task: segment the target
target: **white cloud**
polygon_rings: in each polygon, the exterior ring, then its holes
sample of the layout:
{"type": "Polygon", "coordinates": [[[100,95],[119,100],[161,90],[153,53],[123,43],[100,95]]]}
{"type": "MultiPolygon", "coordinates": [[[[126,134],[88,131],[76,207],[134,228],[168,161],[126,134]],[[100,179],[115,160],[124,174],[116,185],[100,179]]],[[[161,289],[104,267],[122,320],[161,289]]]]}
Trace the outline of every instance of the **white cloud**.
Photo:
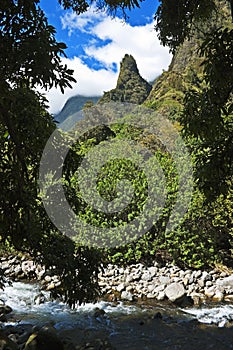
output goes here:
{"type": "Polygon", "coordinates": [[[72,84],[73,89],[67,88],[63,95],[58,88],[53,88],[46,93],[46,96],[49,102],[50,108],[51,113],[55,114],[61,110],[67,99],[73,96],[78,94],[86,96],[101,96],[103,93],[103,91],[107,91],[113,88],[116,84],[117,78],[117,74],[110,70],[103,69],[99,70],[93,70],[83,63],[81,59],[77,57],[72,58],[74,59],[63,58],[62,60],[69,68],[74,70],[74,77],[78,83],[72,84]]]}
{"type": "Polygon", "coordinates": [[[78,29],[79,30],[86,33],[91,32],[91,27],[94,23],[98,22],[107,18],[106,14],[102,11],[97,10],[95,6],[93,4],[88,11],[81,14],[77,16],[74,12],[67,12],[62,18],[61,16],[62,29],[68,29],[68,32],[70,36],[74,31],[78,29]]]}
{"type": "Polygon", "coordinates": [[[154,30],[154,22],[141,26],[132,26],[123,22],[118,18],[112,19],[104,13],[95,11],[93,7],[91,10],[79,16],[72,13],[67,13],[62,19],[62,23],[63,29],[66,29],[70,35],[76,31],[88,33],[90,37],[87,42],[83,47],[86,56],[98,61],[107,69],[93,70],[84,63],[84,57],[81,58],[75,57],[71,59],[63,59],[69,68],[74,69],[74,73],[77,83],[73,85],[73,89],[66,89],[64,96],[56,89],[52,89],[46,94],[50,104],[50,112],[57,113],[62,107],[67,99],[72,96],[79,94],[87,96],[96,95],[102,95],[103,91],[107,91],[115,87],[117,79],[118,73],[113,72],[111,68],[113,63],[116,63],[119,71],[120,62],[126,53],[133,55],[136,60],[140,73],[144,78],[150,81],[160,74],[163,69],[167,69],[171,59],[168,49],[161,46],[154,30]],[[99,40],[108,40],[108,44],[98,46],[99,40]]]}
{"type": "Polygon", "coordinates": [[[144,26],[131,26],[128,24],[123,24],[121,20],[117,18],[113,20],[106,18],[105,20],[98,24],[93,28],[93,33],[100,38],[104,40],[109,39],[112,41],[103,47],[99,47],[95,45],[86,46],[84,49],[87,55],[99,60],[108,67],[111,67],[112,62],[116,62],[119,64],[121,59],[124,57],[125,53],[132,54],[136,60],[141,75],[146,79],[150,81],[162,72],[162,70],[167,68],[171,58],[167,48],[161,46],[154,30],[154,24],[153,22],[144,26]]]}

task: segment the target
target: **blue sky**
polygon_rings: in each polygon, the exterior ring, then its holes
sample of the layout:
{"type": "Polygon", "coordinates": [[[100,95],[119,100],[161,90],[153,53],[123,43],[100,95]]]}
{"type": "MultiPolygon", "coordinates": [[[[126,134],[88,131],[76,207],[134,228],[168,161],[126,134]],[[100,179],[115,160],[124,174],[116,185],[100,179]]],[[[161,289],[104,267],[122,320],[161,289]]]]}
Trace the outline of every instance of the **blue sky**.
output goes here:
{"type": "Polygon", "coordinates": [[[62,107],[67,99],[72,96],[79,94],[87,96],[96,95],[102,95],[103,91],[107,91],[115,87],[119,70],[120,62],[126,53],[133,55],[137,62],[139,70],[142,76],[149,81],[153,80],[157,76],[161,73],[163,69],[167,69],[171,59],[168,49],[161,46],[154,30],[154,23],[153,19],[158,3],[157,1],[147,0],[141,3],[140,9],[136,8],[128,13],[128,18],[126,24],[119,13],[115,19],[110,18],[105,12],[96,11],[95,7],[91,6],[90,10],[85,13],[78,16],[71,11],[64,11],[59,5],[57,0],[40,0],[40,6],[45,12],[50,24],[55,27],[57,32],[56,40],[65,42],[68,47],[66,51],[67,58],[63,61],[71,68],[75,70],[74,75],[78,82],[73,85],[73,89],[66,89],[64,96],[57,89],[52,89],[46,94],[50,105],[50,112],[57,113],[62,107]]]}

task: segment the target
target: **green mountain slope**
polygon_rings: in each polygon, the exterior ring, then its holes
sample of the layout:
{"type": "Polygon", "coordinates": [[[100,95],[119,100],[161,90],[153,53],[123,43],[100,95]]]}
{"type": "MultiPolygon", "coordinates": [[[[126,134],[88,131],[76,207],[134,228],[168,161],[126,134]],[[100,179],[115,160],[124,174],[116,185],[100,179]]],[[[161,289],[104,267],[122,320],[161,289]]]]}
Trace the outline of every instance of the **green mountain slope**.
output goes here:
{"type": "Polygon", "coordinates": [[[213,13],[211,18],[204,23],[201,21],[195,24],[195,29],[192,36],[181,45],[179,47],[174,55],[168,70],[162,73],[155,81],[152,89],[148,97],[145,102],[145,105],[151,108],[155,109],[166,117],[173,119],[173,120],[179,118],[183,108],[184,104],[183,98],[185,93],[193,86],[197,86],[199,79],[203,79],[203,68],[202,63],[204,59],[199,57],[199,50],[201,45],[206,38],[206,34],[215,28],[223,26],[228,23],[230,7],[229,3],[223,0],[224,1],[216,2],[216,6],[218,9],[217,14],[213,13]]]}
{"type": "Polygon", "coordinates": [[[192,81],[196,75],[202,73],[202,66],[201,68],[202,59],[198,56],[197,52],[200,41],[197,37],[189,41],[185,41],[183,45],[178,49],[171,62],[168,71],[163,72],[161,76],[157,78],[149,95],[145,103],[145,105],[154,109],[165,116],[173,119],[179,116],[183,107],[183,99],[185,91],[189,88],[192,81]]]}

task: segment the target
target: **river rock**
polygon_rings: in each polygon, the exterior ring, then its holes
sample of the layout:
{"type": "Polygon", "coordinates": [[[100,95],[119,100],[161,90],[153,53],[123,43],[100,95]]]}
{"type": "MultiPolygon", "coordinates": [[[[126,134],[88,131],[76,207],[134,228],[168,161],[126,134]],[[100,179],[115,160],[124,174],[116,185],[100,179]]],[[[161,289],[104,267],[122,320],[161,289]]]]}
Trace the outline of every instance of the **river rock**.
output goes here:
{"type": "Polygon", "coordinates": [[[34,302],[37,306],[38,305],[42,304],[46,302],[46,298],[44,294],[42,292],[40,293],[36,296],[35,295],[34,302]]]}
{"type": "Polygon", "coordinates": [[[206,288],[204,289],[204,293],[207,298],[211,298],[215,295],[215,291],[214,287],[209,287],[211,288],[206,288]]]}
{"type": "Polygon", "coordinates": [[[153,299],[157,296],[156,295],[155,293],[148,292],[150,293],[147,293],[146,297],[148,298],[146,299],[153,299]]]}
{"type": "Polygon", "coordinates": [[[233,294],[228,294],[230,295],[225,295],[224,300],[224,301],[233,303],[233,294]]]}
{"type": "Polygon", "coordinates": [[[156,293],[160,293],[158,292],[164,291],[164,290],[166,286],[162,284],[161,285],[155,286],[154,291],[156,293]]]}
{"type": "Polygon", "coordinates": [[[195,306],[199,306],[201,303],[201,297],[202,295],[197,293],[193,293],[192,292],[191,297],[193,301],[193,303],[195,306]]]}
{"type": "Polygon", "coordinates": [[[217,290],[212,298],[212,300],[216,302],[220,302],[223,301],[224,297],[224,295],[221,291],[217,290]]]}
{"type": "Polygon", "coordinates": [[[207,286],[205,287],[211,287],[213,285],[212,281],[208,281],[210,280],[206,281],[205,285],[207,286]]]}
{"type": "Polygon", "coordinates": [[[170,283],[170,278],[166,276],[161,276],[159,277],[159,281],[162,285],[166,285],[170,283]]]}
{"type": "Polygon", "coordinates": [[[52,277],[48,275],[47,274],[44,278],[44,280],[45,282],[50,283],[52,281],[52,277]]]}
{"type": "Polygon", "coordinates": [[[134,297],[132,293],[128,291],[122,291],[121,295],[121,299],[123,300],[132,301],[134,300],[134,297]]]}
{"type": "Polygon", "coordinates": [[[64,350],[64,348],[63,344],[59,338],[58,337],[54,328],[44,326],[46,327],[42,327],[42,329],[35,333],[31,334],[25,345],[25,350],[64,350]]]}
{"type": "Polygon", "coordinates": [[[12,308],[11,307],[4,304],[0,304],[0,314],[6,314],[4,315],[11,313],[12,312],[12,308]]]}
{"type": "Polygon", "coordinates": [[[205,285],[205,281],[201,278],[202,279],[198,279],[197,284],[198,282],[199,287],[203,288],[205,285]]]}
{"type": "Polygon", "coordinates": [[[158,297],[156,297],[158,301],[163,301],[165,298],[165,293],[162,291],[160,291],[157,296],[158,297]]]}
{"type": "Polygon", "coordinates": [[[149,284],[147,287],[147,289],[149,293],[154,291],[156,287],[156,285],[154,284],[149,284]]]}
{"type": "Polygon", "coordinates": [[[36,276],[35,275],[36,266],[32,260],[26,260],[28,261],[23,261],[21,266],[22,268],[23,273],[27,276],[32,277],[36,276]]]}
{"type": "Polygon", "coordinates": [[[216,284],[221,286],[228,287],[233,287],[233,275],[231,275],[222,279],[218,279],[216,282],[216,284]]]}
{"type": "Polygon", "coordinates": [[[195,278],[197,279],[201,277],[202,275],[202,271],[201,270],[197,270],[195,274],[195,278]]]}
{"type": "Polygon", "coordinates": [[[148,270],[152,278],[156,275],[158,271],[157,267],[153,266],[152,266],[148,268],[148,270]]]}
{"type": "Polygon", "coordinates": [[[187,287],[189,283],[189,279],[186,277],[183,278],[183,283],[185,287],[187,287]]]}
{"type": "Polygon", "coordinates": [[[56,288],[54,287],[56,287],[54,282],[52,282],[48,284],[46,288],[46,291],[50,291],[54,289],[56,288]]]}
{"type": "Polygon", "coordinates": [[[186,293],[183,285],[179,283],[173,282],[175,283],[172,283],[166,287],[165,292],[166,297],[172,302],[175,302],[186,295],[186,293]]]}
{"type": "Polygon", "coordinates": [[[142,282],[143,281],[146,281],[147,282],[152,280],[152,277],[149,271],[145,271],[141,277],[142,282]]]}
{"type": "Polygon", "coordinates": [[[17,344],[7,337],[1,329],[0,334],[0,350],[17,350],[18,348],[17,344]]]}
{"type": "Polygon", "coordinates": [[[106,312],[104,310],[97,307],[94,311],[94,316],[95,318],[99,318],[105,316],[106,314],[106,312]]]}
{"type": "Polygon", "coordinates": [[[126,284],[125,283],[121,283],[117,286],[116,290],[119,292],[121,292],[126,288],[126,284]]]}
{"type": "Polygon", "coordinates": [[[130,283],[134,280],[134,276],[131,274],[130,274],[126,276],[125,281],[126,283],[130,283]]]}

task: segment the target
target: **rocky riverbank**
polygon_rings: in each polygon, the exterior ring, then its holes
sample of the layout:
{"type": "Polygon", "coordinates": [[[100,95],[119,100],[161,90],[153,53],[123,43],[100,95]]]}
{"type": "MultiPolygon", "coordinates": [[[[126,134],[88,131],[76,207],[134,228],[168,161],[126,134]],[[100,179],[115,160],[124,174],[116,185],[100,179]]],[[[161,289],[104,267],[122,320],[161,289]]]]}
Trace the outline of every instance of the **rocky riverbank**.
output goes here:
{"type": "Polygon", "coordinates": [[[198,305],[205,301],[223,302],[221,301],[233,302],[233,276],[228,270],[227,272],[214,269],[209,271],[193,270],[183,270],[176,266],[170,264],[160,267],[158,263],[154,262],[152,266],[146,266],[142,264],[131,265],[125,268],[112,265],[108,265],[99,275],[99,281],[103,293],[111,300],[119,299],[133,301],[139,299],[154,299],[158,301],[162,301],[167,299],[180,306],[185,306],[192,303],[198,305]]]}
{"type": "MultiPolygon", "coordinates": [[[[198,305],[205,301],[224,302],[233,302],[233,275],[228,271],[221,271],[218,269],[213,269],[209,271],[195,270],[183,270],[178,267],[171,264],[160,266],[158,262],[154,262],[151,266],[140,264],[131,265],[125,268],[110,264],[106,267],[103,267],[99,275],[99,282],[101,289],[102,296],[109,301],[126,300],[130,302],[138,300],[153,299],[160,302],[167,299],[180,306],[184,306],[192,304],[198,305]]],[[[44,290],[50,291],[60,285],[60,281],[59,276],[55,275],[52,269],[48,271],[42,266],[33,262],[29,257],[9,256],[0,259],[0,267],[8,278],[13,281],[27,280],[39,282],[44,290]]]]}
{"type": "Polygon", "coordinates": [[[35,281],[39,282],[44,290],[49,291],[57,287],[61,284],[59,276],[54,273],[53,269],[47,269],[40,264],[36,264],[29,256],[17,256],[10,255],[12,256],[4,257],[0,258],[0,268],[6,277],[11,281],[35,281]]]}
{"type": "MultiPolygon", "coordinates": [[[[0,331],[0,349],[21,350],[45,350],[110,349],[118,349],[119,336],[126,342],[119,348],[130,349],[126,344],[131,340],[128,335],[131,325],[138,333],[142,332],[142,337],[135,337],[133,346],[135,350],[139,341],[153,343],[154,337],[163,349],[162,344],[166,345],[167,334],[172,347],[177,340],[170,333],[174,331],[180,333],[180,341],[185,342],[187,340],[183,335],[188,328],[189,334],[193,333],[193,340],[196,345],[196,332],[200,332],[200,341],[208,343],[214,336],[218,339],[220,331],[224,339],[225,332],[229,332],[228,327],[232,327],[232,317],[225,324],[225,331],[210,329],[213,334],[209,337],[209,329],[202,330],[202,325],[197,322],[176,322],[175,318],[165,315],[163,306],[161,306],[161,312],[157,312],[158,305],[166,305],[170,302],[175,311],[174,303],[182,308],[193,304],[200,305],[203,301],[224,302],[233,303],[233,275],[228,271],[222,271],[215,269],[209,271],[193,270],[183,270],[176,266],[169,264],[162,266],[155,262],[150,266],[139,264],[131,265],[125,268],[113,265],[104,266],[99,274],[99,281],[102,293],[102,297],[110,301],[116,301],[125,300],[132,305],[151,305],[152,315],[142,316],[131,315],[117,318],[113,320],[121,330],[118,337],[118,332],[112,333],[112,330],[97,330],[92,327],[87,335],[85,327],[59,331],[50,324],[44,324],[36,327],[31,324],[10,325],[6,323],[14,319],[14,306],[10,307],[0,302],[0,321],[2,325],[0,331]],[[161,332],[161,336],[153,335],[155,325],[161,332]],[[147,331],[149,337],[143,338],[147,331]],[[127,328],[127,332],[122,331],[127,328]]],[[[42,293],[35,292],[36,299],[33,295],[33,303],[37,305],[45,303],[49,294],[44,291],[49,291],[60,285],[59,276],[55,275],[53,269],[46,270],[43,266],[36,264],[27,256],[11,256],[0,259],[0,267],[11,281],[33,281],[41,284],[42,293]]],[[[88,316],[92,323],[111,324],[112,319],[108,317],[104,310],[98,308],[88,316]]]]}

